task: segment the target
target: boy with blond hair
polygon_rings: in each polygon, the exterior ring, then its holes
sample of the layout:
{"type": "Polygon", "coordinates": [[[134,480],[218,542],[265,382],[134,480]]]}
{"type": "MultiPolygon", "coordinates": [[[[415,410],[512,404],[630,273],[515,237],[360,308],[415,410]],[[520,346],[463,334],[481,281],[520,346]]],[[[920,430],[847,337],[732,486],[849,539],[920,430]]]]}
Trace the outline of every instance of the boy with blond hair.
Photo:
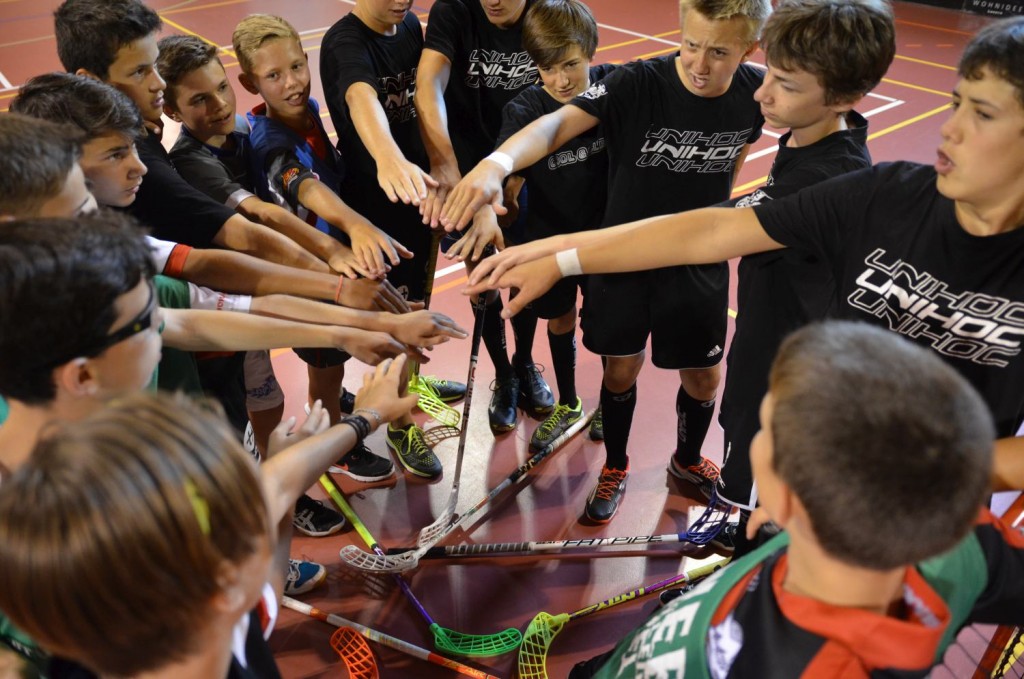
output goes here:
{"type": "MultiPolygon", "coordinates": [[[[398,266],[401,258],[413,258],[413,253],[369,222],[365,217],[350,208],[339,196],[344,170],[343,160],[329,140],[319,115],[319,105],[310,96],[310,76],[307,56],[302,49],[298,33],[286,20],[272,15],[257,14],[244,18],[236,27],[231,39],[242,70],[239,80],[247,90],[262,97],[265,102],[249,114],[254,167],[260,176],[256,190],[268,198],[314,214],[329,226],[345,230],[364,266],[381,275],[386,273],[385,267],[398,266]]],[[[437,479],[443,470],[440,463],[410,414],[396,422],[401,432],[395,441],[389,428],[388,443],[406,470],[414,475],[430,479],[437,479]]],[[[465,394],[465,385],[441,380],[430,380],[447,388],[447,400],[456,400],[465,394]]]]}
{"type": "MultiPolygon", "coordinates": [[[[501,184],[506,176],[539,160],[576,136],[603,124],[610,170],[603,225],[698,208],[726,200],[751,144],[759,138],[764,119],[752,97],[764,78],[760,70],[744,62],[756,48],[761,29],[772,9],[768,0],[683,0],[680,4],[681,51],[676,55],[626,64],[558,110],[541,117],[507,140],[497,151],[475,167],[447,197],[441,219],[449,229],[463,229],[478,209],[489,201],[501,213],[501,184]]],[[[608,523],[617,511],[625,491],[629,465],[627,445],[637,399],[637,380],[650,338],[654,366],[678,371],[680,382],[676,399],[676,443],[667,471],[694,486],[708,498],[719,477],[718,466],[702,455],[702,446],[713,415],[727,326],[728,266],[722,261],[698,266],[670,267],[648,272],[588,277],[588,310],[583,317],[584,345],[603,358],[605,366],[600,400],[603,418],[606,461],[585,506],[585,516],[596,523],[608,523]]]]}

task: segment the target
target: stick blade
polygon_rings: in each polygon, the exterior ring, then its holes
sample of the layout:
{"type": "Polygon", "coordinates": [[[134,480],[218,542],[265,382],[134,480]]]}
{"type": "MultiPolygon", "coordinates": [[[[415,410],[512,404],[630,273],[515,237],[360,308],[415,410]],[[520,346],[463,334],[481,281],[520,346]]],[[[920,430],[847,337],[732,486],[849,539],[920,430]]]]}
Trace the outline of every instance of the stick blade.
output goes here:
{"type": "Polygon", "coordinates": [[[540,612],[530,622],[524,635],[518,658],[518,676],[522,679],[547,679],[546,664],[546,658],[552,642],[570,618],[564,613],[554,617],[545,612],[540,612]]]}
{"type": "Polygon", "coordinates": [[[492,657],[508,653],[519,647],[522,642],[522,636],[518,629],[509,628],[501,632],[488,635],[472,635],[441,627],[435,623],[430,628],[434,635],[435,647],[442,651],[456,655],[471,657],[492,657]]]}
{"type": "Polygon", "coordinates": [[[397,555],[380,555],[366,552],[353,545],[346,545],[340,550],[339,555],[344,564],[353,568],[360,570],[378,573],[398,573],[410,570],[418,564],[420,551],[409,552],[397,555]]]}
{"type": "Polygon", "coordinates": [[[330,642],[332,647],[338,654],[344,663],[351,679],[379,679],[379,670],[375,659],[365,638],[351,627],[339,627],[332,635],[330,642]]]}

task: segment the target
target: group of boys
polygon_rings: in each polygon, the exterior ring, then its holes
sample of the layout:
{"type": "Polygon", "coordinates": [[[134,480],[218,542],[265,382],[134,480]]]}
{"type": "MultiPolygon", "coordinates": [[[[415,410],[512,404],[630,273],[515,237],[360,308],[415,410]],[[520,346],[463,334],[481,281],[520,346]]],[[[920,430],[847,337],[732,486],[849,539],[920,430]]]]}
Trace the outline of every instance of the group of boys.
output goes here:
{"type": "MultiPolygon", "coordinates": [[[[22,485],[35,463],[30,456],[47,424],[88,419],[112,395],[145,387],[154,371],[161,342],[188,351],[330,346],[309,351],[313,430],[341,421],[346,453],[332,468],[369,481],[387,477],[393,466],[361,445],[366,434],[387,421],[386,440],[409,473],[435,479],[442,468],[407,411],[363,397],[341,419],[341,367],[349,354],[373,362],[466,334],[445,316],[410,311],[406,301],[428,298],[435,242],[426,224],[469,229],[448,255],[476,261],[491,242],[532,241],[476,265],[471,293],[498,286],[521,290],[502,313],[500,298],[487,305],[484,339],[497,371],[489,418],[495,433],[515,428],[518,407],[545,418],[530,443],[539,450],[584,416],[574,384],[576,289],[584,289],[583,342],[606,363],[600,399],[607,459],[583,513],[594,522],[611,521],[623,497],[629,465],[627,442],[648,335],[655,365],[679,371],[677,442],[669,472],[754,514],[730,540],[743,553],[760,523],[770,520],[786,532],[691,595],[674,602],[608,654],[577,668],[572,676],[721,676],[835,674],[841,666],[926,673],[956,629],[968,622],[1020,623],[1024,540],[978,509],[989,489],[992,440],[997,433],[995,486],[1021,487],[1020,442],[1007,439],[1021,421],[1019,295],[1022,153],[977,168],[977,158],[1024,135],[1024,21],[995,23],[968,46],[937,172],[906,164],[870,169],[782,198],[837,175],[869,167],[865,120],[852,109],[879,81],[896,53],[891,9],[881,0],[786,0],[775,11],[763,0],[681,0],[681,53],[615,68],[590,66],[597,44],[597,22],[578,0],[439,0],[432,9],[425,40],[406,3],[363,0],[325,35],[321,70],[339,149],[323,129],[298,33],[280,17],[253,14],[232,36],[244,87],[265,101],[242,122],[216,49],[191,36],[156,39],[160,18],[137,0],[67,0],[57,12],[58,49],[68,75],[41,76],[28,84],[12,109],[78,127],[76,132],[10,115],[0,122],[40,155],[23,181],[43,188],[10,191],[3,214],[58,219],[17,222],[0,231],[6,301],[0,390],[11,402],[10,420],[0,431],[0,474],[22,485]],[[740,309],[722,410],[728,452],[722,472],[700,452],[713,410],[725,337],[727,258],[740,254],[740,309]],[[682,212],[727,200],[743,159],[764,122],[787,128],[767,186],[719,211],[682,212]],[[559,398],[555,400],[530,356],[536,318],[521,314],[528,303],[547,325],[559,398]],[[783,344],[788,332],[829,314],[872,320],[933,349],[963,375],[889,333],[852,324],[814,325],[783,344]],[[128,208],[157,235],[184,242],[145,241],[157,254],[149,258],[133,223],[106,212],[93,217],[86,176],[101,205],[128,208]],[[184,125],[169,157],[158,138],[162,111],[184,125]],[[292,294],[408,313],[367,313],[267,292],[292,294]],[[515,313],[516,355],[508,359],[501,317],[515,313]],[[198,310],[204,303],[293,321],[198,310]],[[743,63],[762,41],[767,72],[743,63]],[[503,236],[497,221],[514,205],[523,211],[503,236]],[[41,356],[31,336],[58,338],[41,356]],[[202,247],[221,245],[277,262],[202,247]],[[595,227],[671,214],[605,231],[595,227]],[[157,275],[155,269],[193,281],[188,286],[157,275]],[[89,32],[111,36],[110,44],[82,39],[89,32]],[[827,620],[835,613],[853,622],[839,629],[827,620]],[[908,640],[902,654],[891,653],[893,638],[908,640]],[[808,601],[832,612],[808,615],[808,601]]],[[[260,452],[267,454],[280,406],[266,354],[230,366],[243,385],[260,452]]],[[[103,674],[105,659],[41,632],[13,586],[1,602],[54,650],[103,674]]],[[[318,457],[279,496],[263,485],[273,525],[289,513],[330,452],[318,438],[318,457]]],[[[341,529],[315,505],[298,527],[341,529]]],[[[166,386],[181,385],[200,372],[187,354],[166,386]]],[[[430,379],[441,399],[459,399],[461,385],[430,379]]],[[[255,604],[256,589],[222,619],[230,622],[255,604]]],[[[266,677],[231,650],[243,672],[266,677]]],[[[23,635],[1,637],[31,650],[23,635]]]]}

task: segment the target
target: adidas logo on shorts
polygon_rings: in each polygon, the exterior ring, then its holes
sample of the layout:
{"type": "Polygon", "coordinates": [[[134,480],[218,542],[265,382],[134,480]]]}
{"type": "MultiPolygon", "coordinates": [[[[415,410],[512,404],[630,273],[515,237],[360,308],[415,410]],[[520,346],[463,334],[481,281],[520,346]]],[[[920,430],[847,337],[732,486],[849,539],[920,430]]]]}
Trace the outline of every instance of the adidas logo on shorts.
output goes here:
{"type": "Polygon", "coordinates": [[[722,349],[719,345],[715,345],[712,350],[707,353],[707,357],[713,357],[721,353],[722,353],[722,349]]]}

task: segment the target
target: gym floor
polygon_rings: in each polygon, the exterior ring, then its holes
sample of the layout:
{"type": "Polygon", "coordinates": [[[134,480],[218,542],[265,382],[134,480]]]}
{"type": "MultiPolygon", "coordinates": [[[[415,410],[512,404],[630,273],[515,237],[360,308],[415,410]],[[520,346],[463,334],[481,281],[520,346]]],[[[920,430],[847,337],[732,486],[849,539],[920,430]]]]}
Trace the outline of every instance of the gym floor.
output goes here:
{"type": "MultiPolygon", "coordinates": [[[[639,379],[639,399],[630,443],[631,471],[625,498],[617,517],[605,527],[581,522],[583,506],[603,461],[602,445],[579,435],[502,496],[467,528],[447,538],[446,544],[570,539],[678,533],[703,509],[694,493],[665,472],[674,441],[676,375],[647,366],[639,379]]],[[[646,549],[586,550],[563,554],[425,561],[406,577],[417,597],[442,627],[470,634],[489,634],[512,628],[523,630],[537,612],[568,613],[719,557],[705,550],[668,545],[646,549]]],[[[898,54],[885,80],[858,108],[870,119],[870,149],[876,162],[901,159],[932,163],[956,78],[956,62],[965,44],[987,18],[896,1],[898,54]]],[[[353,529],[321,539],[295,537],[292,555],[325,563],[329,574],[325,585],[302,598],[315,606],[429,649],[434,638],[419,615],[389,578],[367,579],[341,565],[337,550],[350,543],[365,547],[353,529]]],[[[323,101],[318,69],[320,41],[328,28],[355,5],[351,0],[305,0],[285,4],[271,0],[146,0],[164,17],[164,34],[191,33],[222,47],[222,58],[232,80],[239,70],[230,49],[230,34],[239,19],[255,11],[281,14],[300,30],[314,73],[313,96],[323,101]]],[[[431,523],[449,502],[458,440],[451,438],[436,446],[447,472],[440,480],[428,484],[405,476],[373,486],[360,485],[343,476],[333,477],[372,534],[385,546],[413,545],[419,529],[431,523]]],[[[482,355],[477,374],[457,510],[465,511],[530,457],[526,447],[537,422],[524,416],[515,432],[494,439],[487,426],[486,412],[494,370],[482,355]]],[[[600,45],[595,62],[619,62],[668,54],[679,48],[677,0],[588,0],[600,24],[600,45]]],[[[52,15],[60,0],[0,0],[0,109],[6,110],[19,85],[31,76],[60,68],[54,45],[52,15]]],[[[547,663],[550,676],[565,676],[574,663],[604,651],[645,618],[657,602],[653,596],[642,603],[628,603],[569,624],[553,644],[547,663]]],[[[330,626],[284,610],[271,641],[284,677],[334,677],[344,670],[329,644],[330,626]]],[[[441,258],[431,306],[454,317],[468,330],[472,325],[471,311],[461,292],[465,282],[464,268],[441,258]]],[[[766,180],[780,131],[767,128],[741,171],[736,193],[748,193],[766,180]]],[[[274,365],[287,397],[286,414],[300,416],[305,397],[305,368],[290,351],[275,352],[274,365]]],[[[453,673],[373,643],[384,677],[443,677],[453,673]]],[[[424,372],[449,379],[466,380],[468,342],[452,342],[437,348],[424,372]]],[[[596,405],[601,375],[600,360],[579,347],[578,388],[588,411],[596,405]]],[[[515,653],[465,662],[502,678],[513,674],[515,653]]],[[[719,462],[722,456],[722,432],[714,425],[705,444],[705,455],[719,462]]],[[[533,353],[540,363],[550,365],[544,327],[539,327],[533,353]]],[[[355,390],[366,367],[353,363],[344,382],[355,390]]],[[[419,0],[412,9],[425,22],[433,0],[419,0]]],[[[257,102],[236,85],[240,112],[257,102]]],[[[368,443],[377,453],[387,454],[382,435],[375,434],[368,443]]],[[[326,497],[318,487],[310,494],[326,497]]]]}

